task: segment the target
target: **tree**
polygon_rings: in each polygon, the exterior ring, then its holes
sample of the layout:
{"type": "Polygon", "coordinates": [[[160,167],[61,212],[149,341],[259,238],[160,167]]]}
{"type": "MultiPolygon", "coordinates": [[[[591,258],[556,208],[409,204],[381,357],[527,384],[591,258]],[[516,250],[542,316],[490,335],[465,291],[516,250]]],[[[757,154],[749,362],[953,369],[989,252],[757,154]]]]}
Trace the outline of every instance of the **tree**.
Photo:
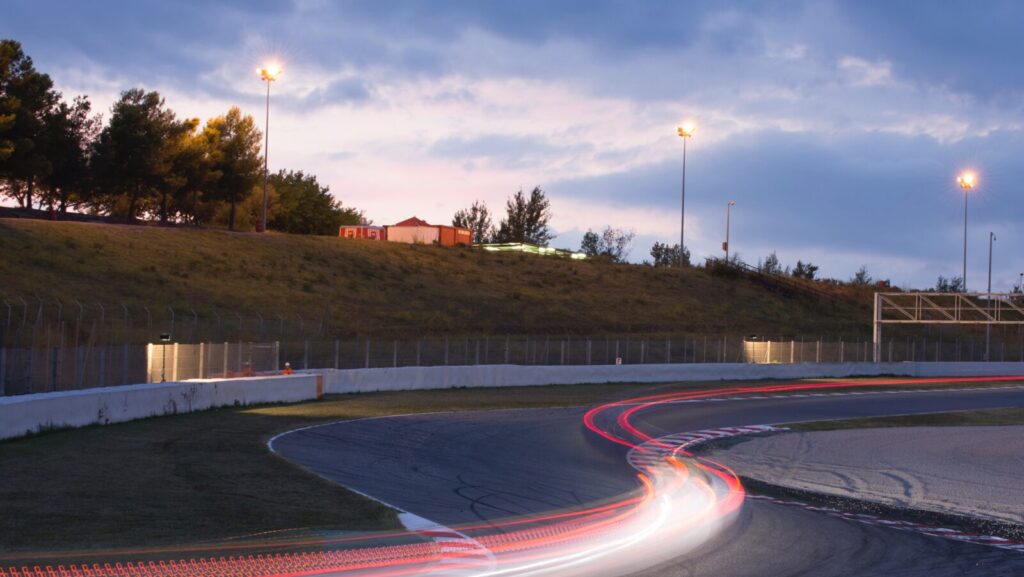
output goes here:
{"type": "Polygon", "coordinates": [[[798,260],[796,267],[792,271],[792,276],[796,278],[801,278],[809,280],[814,280],[819,267],[810,263],[803,263],[802,261],[798,260]]]}
{"type": "Polygon", "coordinates": [[[951,277],[948,279],[940,275],[938,278],[935,289],[938,292],[954,293],[965,292],[964,287],[963,278],[959,276],[951,277]]]}
{"type": "Polygon", "coordinates": [[[635,231],[627,231],[606,226],[600,235],[590,230],[583,237],[580,250],[589,257],[604,258],[613,262],[624,262],[630,251],[630,245],[635,235],[635,231]]]}
{"type": "Polygon", "coordinates": [[[580,251],[589,257],[597,257],[600,253],[600,241],[601,239],[599,235],[591,230],[588,230],[584,235],[581,242],[580,251]]]}
{"type": "Polygon", "coordinates": [[[550,202],[540,187],[534,187],[528,200],[520,189],[513,197],[509,198],[506,205],[507,217],[501,221],[496,235],[495,241],[504,243],[513,242],[534,244],[540,246],[546,246],[555,237],[547,226],[551,216],[550,211],[550,202]]]}
{"type": "MultiPolygon", "coordinates": [[[[661,243],[655,242],[651,249],[650,254],[653,259],[653,266],[658,267],[678,267],[680,263],[680,244],[670,246],[666,243],[661,243]]],[[[684,248],[683,255],[683,261],[685,267],[690,265],[690,251],[684,248]]]]}
{"type": "Polygon", "coordinates": [[[773,274],[775,275],[782,274],[782,266],[774,250],[770,255],[767,256],[761,266],[761,272],[768,274],[773,274]]]}
{"type": "Polygon", "coordinates": [[[113,106],[109,124],[101,132],[95,144],[94,157],[97,177],[103,189],[97,203],[109,213],[123,216],[131,223],[156,194],[167,186],[165,179],[169,168],[168,146],[184,128],[176,119],[174,112],[166,108],[164,99],[156,92],[147,92],[138,88],[125,91],[113,106]]]}
{"type": "Polygon", "coordinates": [[[270,176],[270,183],[276,195],[273,219],[268,221],[268,226],[281,231],[296,234],[338,235],[339,226],[359,224],[363,219],[363,213],[353,208],[345,207],[330,194],[328,187],[320,185],[314,175],[307,175],[300,171],[282,171],[270,176]]]}
{"type": "Polygon", "coordinates": [[[199,119],[190,119],[182,123],[182,129],[175,134],[166,149],[168,169],[165,175],[158,212],[163,223],[170,219],[181,220],[198,225],[211,219],[215,212],[215,199],[211,201],[210,194],[222,176],[217,166],[221,154],[215,145],[219,134],[210,128],[199,129],[199,119]]]}
{"type": "Polygon", "coordinates": [[[49,76],[36,70],[31,58],[25,55],[20,44],[13,40],[0,40],[0,187],[0,191],[18,201],[21,206],[29,208],[33,205],[33,194],[38,181],[50,172],[50,166],[42,144],[46,117],[58,103],[60,96],[53,88],[53,83],[49,76]]]}
{"type": "Polygon", "coordinates": [[[467,209],[461,209],[456,212],[452,220],[452,226],[469,229],[472,234],[472,242],[475,244],[490,243],[495,234],[489,210],[485,203],[480,201],[474,201],[471,207],[467,209]]]}
{"type": "Polygon", "coordinates": [[[91,178],[90,153],[101,128],[101,119],[99,115],[91,115],[91,105],[87,97],[79,96],[70,105],[62,100],[45,118],[42,147],[50,167],[48,174],[40,180],[42,200],[62,213],[66,213],[69,206],[87,201],[91,178]]]}
{"type": "Polygon", "coordinates": [[[867,271],[866,266],[862,266],[849,281],[849,284],[855,286],[867,286],[871,284],[873,280],[867,271]]]}
{"type": "Polygon", "coordinates": [[[207,128],[213,131],[214,149],[218,152],[214,166],[220,175],[211,197],[229,204],[228,226],[229,230],[235,230],[237,204],[248,196],[260,180],[262,173],[262,162],[260,142],[262,136],[251,115],[243,115],[238,107],[232,107],[225,116],[217,117],[208,121],[207,128]]]}

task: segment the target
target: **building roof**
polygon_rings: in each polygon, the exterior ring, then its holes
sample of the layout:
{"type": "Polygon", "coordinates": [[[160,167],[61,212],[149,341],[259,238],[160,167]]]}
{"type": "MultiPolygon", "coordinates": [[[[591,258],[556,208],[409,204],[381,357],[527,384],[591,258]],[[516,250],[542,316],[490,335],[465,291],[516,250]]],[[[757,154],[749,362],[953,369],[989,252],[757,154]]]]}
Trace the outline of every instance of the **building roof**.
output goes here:
{"type": "Polygon", "coordinates": [[[401,227],[426,227],[433,226],[421,219],[414,216],[410,218],[390,226],[401,227]]]}

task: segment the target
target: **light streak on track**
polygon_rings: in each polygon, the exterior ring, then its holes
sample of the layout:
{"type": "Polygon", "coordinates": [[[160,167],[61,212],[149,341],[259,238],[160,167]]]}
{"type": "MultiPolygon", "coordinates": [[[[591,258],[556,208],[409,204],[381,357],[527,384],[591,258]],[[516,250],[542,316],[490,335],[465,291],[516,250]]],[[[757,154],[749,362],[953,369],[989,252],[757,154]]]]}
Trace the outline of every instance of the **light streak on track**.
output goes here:
{"type": "Polygon", "coordinates": [[[14,567],[0,567],[0,577],[299,577],[324,574],[382,577],[441,575],[491,577],[520,577],[554,575],[561,577],[615,575],[638,570],[678,556],[707,541],[734,516],[746,495],[735,473],[714,461],[695,458],[675,435],[654,439],[635,424],[637,414],[665,404],[742,395],[890,386],[1007,381],[1022,381],[1024,377],[983,377],[789,383],[666,393],[624,400],[595,407],[584,415],[585,428],[608,441],[630,448],[630,464],[639,469],[637,491],[613,500],[579,509],[444,529],[354,536],[298,538],[173,549],[159,548],[67,554],[23,554],[7,558],[26,561],[14,567]],[[28,560],[51,559],[51,564],[37,564],[28,560]],[[76,559],[74,563],[59,564],[62,559],[76,559]]]}

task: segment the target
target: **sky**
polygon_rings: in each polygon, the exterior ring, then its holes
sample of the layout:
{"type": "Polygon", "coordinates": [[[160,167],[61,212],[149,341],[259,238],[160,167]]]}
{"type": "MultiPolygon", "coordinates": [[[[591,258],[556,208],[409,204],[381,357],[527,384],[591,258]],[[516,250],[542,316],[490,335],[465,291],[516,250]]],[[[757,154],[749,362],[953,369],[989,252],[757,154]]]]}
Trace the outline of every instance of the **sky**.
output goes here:
{"type": "Polygon", "coordinates": [[[938,276],[960,276],[963,256],[964,195],[955,178],[964,169],[977,171],[979,182],[968,198],[968,289],[985,290],[990,232],[995,233],[992,290],[1010,291],[1024,271],[1024,201],[1018,188],[1024,177],[1024,69],[1017,60],[1024,51],[1024,2],[789,1],[459,0],[90,1],[6,0],[0,37],[14,38],[67,97],[85,93],[105,116],[121,91],[136,87],[159,91],[180,117],[212,118],[236,104],[264,125],[265,87],[255,68],[273,60],[285,70],[271,88],[269,168],[313,172],[343,204],[361,209],[378,225],[414,216],[445,225],[456,211],[479,199],[500,215],[509,195],[541,185],[551,200],[555,247],[577,248],[584,232],[610,226],[635,232],[630,260],[642,262],[654,242],[678,243],[683,142],[675,128],[687,119],[698,126],[686,150],[686,243],[697,261],[722,254],[727,201],[732,200],[731,249],[752,265],[774,251],[784,266],[807,260],[821,267],[818,275],[847,280],[863,265],[871,276],[904,288],[933,288],[938,276]]]}

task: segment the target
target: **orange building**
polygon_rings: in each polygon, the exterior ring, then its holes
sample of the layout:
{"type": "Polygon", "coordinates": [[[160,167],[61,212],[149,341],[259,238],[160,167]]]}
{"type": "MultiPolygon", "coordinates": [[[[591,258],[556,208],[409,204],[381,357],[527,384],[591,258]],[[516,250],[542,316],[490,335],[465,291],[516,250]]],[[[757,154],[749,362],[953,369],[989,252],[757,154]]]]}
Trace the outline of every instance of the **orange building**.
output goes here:
{"type": "Polygon", "coordinates": [[[339,237],[345,238],[383,241],[387,240],[387,234],[386,227],[381,226],[361,225],[342,225],[339,230],[339,237]]]}
{"type": "Polygon", "coordinates": [[[472,235],[470,229],[443,225],[432,225],[417,217],[413,217],[386,227],[386,239],[391,242],[402,242],[412,244],[439,244],[443,246],[472,245],[472,235]]]}

